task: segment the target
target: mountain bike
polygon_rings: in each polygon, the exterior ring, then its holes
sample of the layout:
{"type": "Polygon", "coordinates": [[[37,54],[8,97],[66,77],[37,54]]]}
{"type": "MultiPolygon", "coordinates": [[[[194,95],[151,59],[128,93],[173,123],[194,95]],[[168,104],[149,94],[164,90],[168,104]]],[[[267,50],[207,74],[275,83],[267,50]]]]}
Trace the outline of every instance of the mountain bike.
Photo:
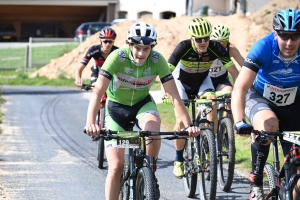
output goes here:
{"type": "MultiPolygon", "coordinates": [[[[293,190],[296,185],[300,175],[296,173],[297,169],[300,165],[300,132],[287,131],[279,132],[268,132],[255,130],[254,133],[259,136],[255,140],[261,143],[265,143],[268,139],[272,141],[273,153],[273,165],[267,163],[264,167],[264,176],[267,180],[268,192],[265,196],[265,200],[293,200],[293,190]],[[285,142],[289,142],[293,143],[290,152],[285,156],[283,164],[280,169],[279,153],[278,150],[278,141],[285,142]],[[280,140],[279,136],[283,136],[283,140],[280,140]],[[274,138],[270,137],[274,135],[274,138]]],[[[264,182],[264,188],[266,186],[264,182]]]]}
{"type": "Polygon", "coordinates": [[[218,111],[217,109],[218,117],[218,130],[215,138],[216,140],[216,150],[218,161],[218,183],[221,190],[227,192],[231,187],[233,181],[235,162],[235,151],[236,153],[235,144],[235,139],[233,127],[232,122],[232,115],[231,110],[227,108],[230,106],[231,100],[231,91],[216,91],[216,99],[214,99],[217,103],[218,111]]]}
{"type": "Polygon", "coordinates": [[[206,99],[197,99],[193,98],[189,100],[184,100],[185,104],[191,104],[192,116],[193,124],[200,127],[200,135],[197,137],[187,138],[183,153],[184,159],[184,175],[183,180],[185,193],[187,197],[191,198],[195,196],[196,189],[197,185],[197,181],[199,181],[200,197],[201,200],[214,200],[216,197],[217,173],[217,157],[216,153],[215,140],[213,130],[214,130],[214,126],[213,122],[207,120],[207,114],[212,111],[212,100],[206,99]],[[196,104],[199,111],[196,117],[196,104]],[[209,124],[209,129],[205,125],[209,124]]]}
{"type": "MultiPolygon", "coordinates": [[[[103,165],[105,158],[104,139],[96,136],[97,137],[92,137],[93,139],[93,141],[98,141],[98,148],[97,155],[98,167],[99,169],[103,169],[104,168],[103,165]]],[[[101,129],[105,128],[105,107],[107,95],[106,96],[106,92],[101,98],[101,102],[96,118],[96,124],[98,124],[100,128],[101,129]]],[[[83,84],[82,89],[89,90],[90,90],[95,86],[93,86],[90,84],[83,84]]]]}
{"type": "Polygon", "coordinates": [[[117,139],[117,148],[124,148],[129,149],[129,154],[125,153],[124,158],[124,167],[121,179],[121,185],[119,197],[119,200],[129,199],[134,200],[139,200],[146,199],[152,200],[156,199],[155,194],[157,189],[159,189],[157,186],[157,180],[155,176],[156,164],[155,158],[146,155],[146,146],[155,139],[150,136],[167,136],[159,139],[166,139],[170,140],[177,139],[188,136],[188,131],[172,132],[164,132],[142,131],[121,131],[101,130],[99,137],[105,140],[117,139]]]}

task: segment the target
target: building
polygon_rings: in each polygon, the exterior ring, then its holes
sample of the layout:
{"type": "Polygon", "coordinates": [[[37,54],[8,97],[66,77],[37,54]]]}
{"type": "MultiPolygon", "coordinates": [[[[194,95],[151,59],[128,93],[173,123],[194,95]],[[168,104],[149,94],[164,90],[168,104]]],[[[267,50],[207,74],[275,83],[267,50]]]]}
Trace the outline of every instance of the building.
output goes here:
{"type": "MultiPolygon", "coordinates": [[[[0,0],[0,23],[11,23],[15,26],[17,33],[18,40],[28,40],[29,37],[74,37],[76,28],[83,22],[96,21],[101,21],[110,22],[114,19],[123,18],[130,20],[136,20],[144,16],[151,16],[156,19],[168,19],[172,17],[176,17],[189,14],[188,10],[192,10],[193,13],[197,13],[203,5],[207,5],[211,9],[218,14],[228,14],[233,4],[232,0],[0,0]],[[189,2],[193,2],[192,9],[189,9],[189,2]]],[[[252,12],[269,2],[271,0],[248,0],[250,6],[247,7],[247,11],[252,12]]]]}

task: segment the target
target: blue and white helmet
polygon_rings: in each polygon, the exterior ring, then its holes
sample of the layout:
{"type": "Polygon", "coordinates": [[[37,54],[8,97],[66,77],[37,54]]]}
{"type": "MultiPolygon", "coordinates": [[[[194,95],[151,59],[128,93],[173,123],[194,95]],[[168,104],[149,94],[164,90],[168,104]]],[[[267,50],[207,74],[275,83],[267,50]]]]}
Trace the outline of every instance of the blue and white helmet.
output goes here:
{"type": "Polygon", "coordinates": [[[278,11],[275,15],[273,21],[273,29],[276,31],[298,32],[300,32],[300,10],[297,10],[290,8],[287,9],[278,11]]]}
{"type": "Polygon", "coordinates": [[[130,27],[130,28],[127,35],[127,42],[130,44],[135,44],[144,46],[145,45],[156,45],[157,43],[157,33],[154,27],[151,25],[145,22],[139,22],[134,24],[130,27]]]}

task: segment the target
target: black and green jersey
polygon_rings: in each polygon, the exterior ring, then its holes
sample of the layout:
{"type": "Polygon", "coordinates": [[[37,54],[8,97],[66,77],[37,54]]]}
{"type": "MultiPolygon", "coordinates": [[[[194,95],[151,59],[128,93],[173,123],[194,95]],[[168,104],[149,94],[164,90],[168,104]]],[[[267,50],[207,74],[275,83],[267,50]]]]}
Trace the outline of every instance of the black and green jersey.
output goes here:
{"type": "Polygon", "coordinates": [[[228,52],[220,43],[216,41],[210,40],[208,45],[207,52],[201,53],[203,54],[198,54],[190,39],[183,41],[179,43],[171,55],[168,61],[172,70],[173,67],[173,75],[175,79],[179,79],[181,82],[191,86],[199,86],[208,75],[210,67],[215,59],[219,59],[221,61],[225,68],[230,67],[233,63],[230,57],[228,52]]]}
{"type": "Polygon", "coordinates": [[[173,77],[166,61],[162,55],[156,51],[152,50],[149,56],[143,65],[137,66],[134,62],[129,48],[121,48],[123,49],[118,49],[110,53],[101,69],[100,74],[106,77],[111,80],[110,86],[107,91],[108,98],[113,101],[122,104],[131,106],[136,104],[145,98],[149,93],[150,88],[153,83],[158,75],[162,83],[164,83],[174,78],[173,77]]]}

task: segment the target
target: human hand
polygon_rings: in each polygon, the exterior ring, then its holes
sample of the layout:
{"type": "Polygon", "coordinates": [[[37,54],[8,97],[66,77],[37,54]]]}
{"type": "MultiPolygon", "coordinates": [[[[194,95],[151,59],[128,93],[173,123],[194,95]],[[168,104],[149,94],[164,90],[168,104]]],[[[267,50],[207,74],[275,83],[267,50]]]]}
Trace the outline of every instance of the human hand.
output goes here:
{"type": "Polygon", "coordinates": [[[248,125],[244,119],[243,120],[236,123],[234,127],[237,132],[237,134],[241,135],[242,136],[248,136],[252,133],[253,129],[253,126],[249,124],[248,125]]]}
{"type": "Polygon", "coordinates": [[[98,125],[92,124],[87,124],[84,129],[86,134],[88,134],[90,136],[96,136],[100,134],[100,129],[98,125]]]}
{"type": "Polygon", "coordinates": [[[75,81],[75,85],[79,87],[82,87],[83,83],[80,79],[75,81]]]}
{"type": "Polygon", "coordinates": [[[188,131],[190,137],[197,137],[200,133],[200,128],[197,126],[190,125],[186,130],[187,131],[188,131]]]}

